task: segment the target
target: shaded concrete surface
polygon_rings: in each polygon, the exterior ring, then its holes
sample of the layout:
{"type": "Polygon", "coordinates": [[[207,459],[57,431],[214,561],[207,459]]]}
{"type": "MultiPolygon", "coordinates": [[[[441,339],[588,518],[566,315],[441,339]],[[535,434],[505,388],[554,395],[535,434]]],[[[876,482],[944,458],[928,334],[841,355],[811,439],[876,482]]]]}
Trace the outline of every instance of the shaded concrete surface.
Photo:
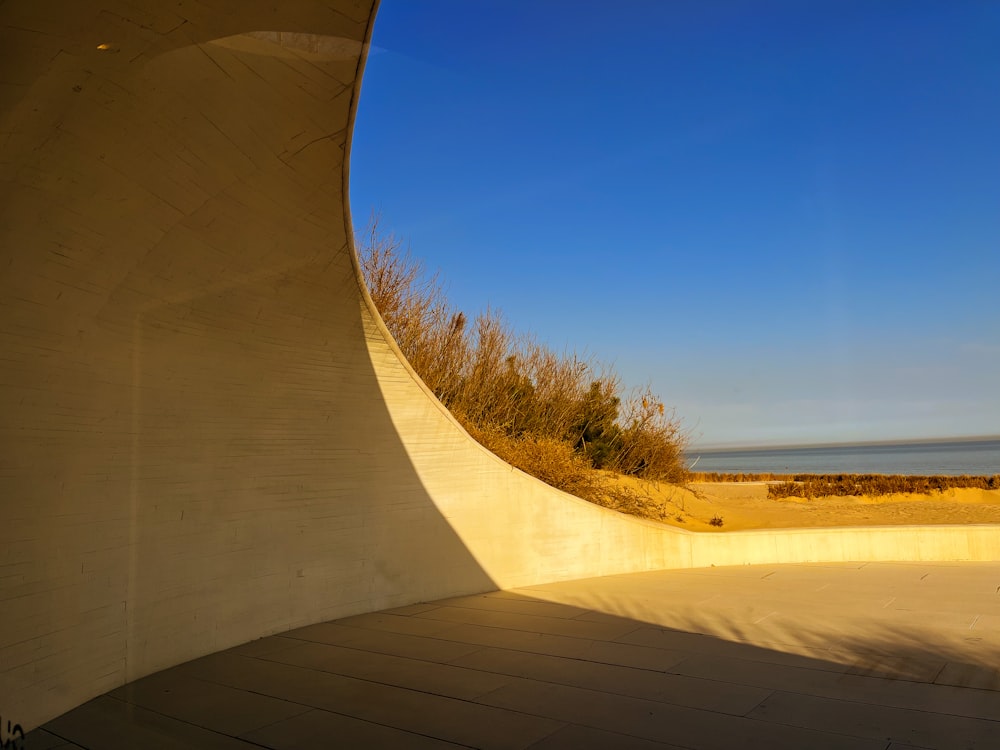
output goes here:
{"type": "Polygon", "coordinates": [[[346,207],[346,157],[373,6],[372,2],[110,0],[99,2],[0,2],[0,143],[0,511],[6,541],[0,559],[0,717],[29,727],[137,677],[268,633],[405,602],[495,587],[431,501],[399,440],[373,371],[346,207]]]}
{"type": "Polygon", "coordinates": [[[995,748],[1000,737],[1000,564],[863,563],[830,565],[751,566],[626,574],[454,598],[326,622],[248,643],[150,676],[91,701],[30,733],[26,747],[149,748],[477,747],[488,748],[852,748],[874,750],[995,748]]]}

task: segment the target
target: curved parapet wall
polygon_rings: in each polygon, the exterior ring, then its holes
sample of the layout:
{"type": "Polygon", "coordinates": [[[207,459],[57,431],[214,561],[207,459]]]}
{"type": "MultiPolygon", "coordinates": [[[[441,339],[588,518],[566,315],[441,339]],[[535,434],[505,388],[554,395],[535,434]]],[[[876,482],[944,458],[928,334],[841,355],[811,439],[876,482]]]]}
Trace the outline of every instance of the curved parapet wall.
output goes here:
{"type": "Polygon", "coordinates": [[[472,441],[412,373],[378,320],[365,313],[368,344],[387,409],[414,468],[428,493],[477,563],[500,588],[526,586],[543,582],[658,569],[752,564],[859,561],[1000,561],[1000,528],[994,525],[859,527],[764,530],[717,533],[695,533],[615,513],[548,487],[507,465],[472,441]]]}
{"type": "Polygon", "coordinates": [[[853,559],[1000,559],[999,535],[990,527],[745,533],[699,536],[618,515],[553,490],[504,464],[470,440],[404,363],[360,284],[346,205],[346,158],[373,9],[366,0],[183,0],[168,4],[153,0],[9,0],[0,6],[4,45],[0,91],[0,334],[3,338],[0,402],[0,508],[5,541],[0,557],[0,715],[29,728],[117,685],[167,666],[268,634],[363,611],[501,587],[629,571],[726,563],[853,559]]]}

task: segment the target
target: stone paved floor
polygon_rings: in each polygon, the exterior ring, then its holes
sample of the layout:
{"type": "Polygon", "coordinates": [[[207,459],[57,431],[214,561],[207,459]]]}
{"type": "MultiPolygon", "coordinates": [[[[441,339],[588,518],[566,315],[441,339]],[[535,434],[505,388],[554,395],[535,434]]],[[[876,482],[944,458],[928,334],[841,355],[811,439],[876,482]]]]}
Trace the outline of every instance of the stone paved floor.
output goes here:
{"type": "Polygon", "coordinates": [[[910,748],[1000,748],[1000,564],[860,564],[753,566],[611,576],[438,601],[324,623],[254,642],[161,672],[97,698],[28,735],[26,748],[352,748],[713,748],[906,750],[910,748]]]}

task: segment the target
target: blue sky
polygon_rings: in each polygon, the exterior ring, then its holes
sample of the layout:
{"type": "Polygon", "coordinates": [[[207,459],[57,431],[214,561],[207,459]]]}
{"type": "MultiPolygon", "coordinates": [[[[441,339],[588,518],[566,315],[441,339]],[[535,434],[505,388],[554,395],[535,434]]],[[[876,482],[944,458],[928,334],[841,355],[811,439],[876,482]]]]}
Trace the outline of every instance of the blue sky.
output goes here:
{"type": "Polygon", "coordinates": [[[529,331],[556,349],[574,349],[613,363],[629,384],[650,383],[703,446],[1000,435],[1000,3],[976,0],[694,1],[605,3],[382,0],[364,80],[351,158],[351,200],[356,226],[362,227],[373,209],[431,270],[439,268],[453,302],[468,312],[499,307],[517,330],[529,331]]]}

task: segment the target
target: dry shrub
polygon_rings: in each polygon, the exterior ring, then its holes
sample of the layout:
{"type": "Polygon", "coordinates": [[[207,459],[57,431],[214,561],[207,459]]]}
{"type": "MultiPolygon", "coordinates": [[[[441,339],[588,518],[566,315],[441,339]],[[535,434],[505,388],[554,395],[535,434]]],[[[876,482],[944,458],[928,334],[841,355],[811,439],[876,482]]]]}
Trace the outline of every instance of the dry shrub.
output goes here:
{"type": "Polygon", "coordinates": [[[584,458],[580,456],[565,442],[551,438],[528,435],[513,438],[504,430],[495,426],[482,428],[466,423],[465,427],[474,439],[506,462],[556,488],[585,499],[592,499],[601,495],[602,478],[584,458]]]}
{"type": "Polygon", "coordinates": [[[512,437],[504,430],[496,427],[478,428],[474,425],[466,424],[466,429],[474,439],[506,462],[556,488],[609,509],[649,519],[661,520],[671,513],[662,504],[642,493],[619,484],[613,478],[593,468],[586,459],[573,450],[565,441],[529,435],[512,437]]]}
{"type": "Polygon", "coordinates": [[[609,467],[622,473],[650,479],[679,483],[688,479],[682,453],[685,437],[682,433],[680,422],[672,411],[668,411],[663,403],[647,387],[627,399],[625,406],[624,426],[621,433],[620,448],[609,467]]]}
{"type": "Polygon", "coordinates": [[[723,472],[694,472],[688,471],[687,481],[692,482],[753,482],[776,481],[793,481],[796,476],[789,474],[733,472],[729,473],[723,472]]]}
{"type": "Polygon", "coordinates": [[[620,379],[608,366],[573,354],[558,354],[525,335],[513,332],[498,311],[488,309],[471,319],[448,303],[436,276],[430,276],[393,235],[381,232],[377,215],[358,239],[362,270],[372,298],[393,338],[421,379],[478,440],[513,465],[561,489],[591,500],[601,497],[624,508],[642,505],[612,488],[603,490],[594,469],[607,469],[644,478],[680,482],[686,477],[682,450],[685,439],[678,420],[647,387],[622,401],[620,379]]]}
{"type": "Polygon", "coordinates": [[[401,247],[401,242],[393,235],[380,231],[378,216],[373,216],[365,234],[357,238],[359,246],[364,249],[360,254],[361,269],[366,281],[370,296],[397,344],[411,363],[422,359],[421,354],[429,354],[428,333],[440,329],[442,321],[449,316],[448,305],[436,276],[427,274],[421,262],[401,247]]]}
{"type": "Polygon", "coordinates": [[[1000,489],[1000,475],[990,476],[925,476],[858,474],[842,474],[838,475],[795,475],[792,481],[769,485],[769,498],[780,498],[793,496],[809,498],[831,496],[879,496],[901,493],[929,494],[955,488],[1000,489]]]}
{"type": "Polygon", "coordinates": [[[652,520],[661,521],[676,514],[676,509],[651,497],[647,494],[632,488],[622,486],[613,481],[609,481],[605,477],[595,495],[585,499],[613,510],[652,520]]]}

